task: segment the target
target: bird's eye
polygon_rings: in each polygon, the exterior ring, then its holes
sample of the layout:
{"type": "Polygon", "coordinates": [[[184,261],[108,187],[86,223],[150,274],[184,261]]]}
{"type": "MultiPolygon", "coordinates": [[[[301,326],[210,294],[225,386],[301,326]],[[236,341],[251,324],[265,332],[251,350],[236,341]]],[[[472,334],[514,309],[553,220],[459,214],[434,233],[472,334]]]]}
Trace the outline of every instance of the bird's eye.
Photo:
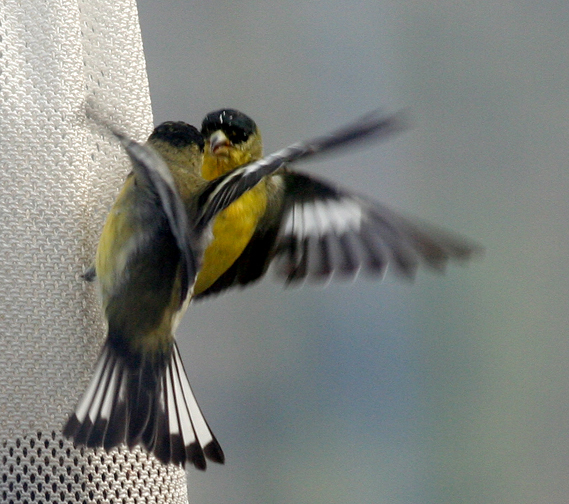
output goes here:
{"type": "Polygon", "coordinates": [[[238,144],[246,142],[250,134],[241,128],[233,126],[228,126],[230,127],[226,127],[224,132],[229,140],[234,144],[238,144]]]}

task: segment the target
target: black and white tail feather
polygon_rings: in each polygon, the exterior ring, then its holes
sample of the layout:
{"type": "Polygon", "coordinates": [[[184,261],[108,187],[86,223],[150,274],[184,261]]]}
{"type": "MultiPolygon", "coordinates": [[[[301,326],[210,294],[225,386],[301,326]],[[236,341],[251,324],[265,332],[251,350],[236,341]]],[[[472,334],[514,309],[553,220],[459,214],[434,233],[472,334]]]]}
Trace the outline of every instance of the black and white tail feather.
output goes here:
{"type": "Polygon", "coordinates": [[[193,394],[176,344],[174,343],[171,355],[163,372],[150,379],[145,375],[156,368],[150,363],[141,365],[134,368],[126,363],[123,356],[108,343],[104,346],[96,365],[93,377],[84,395],[64,428],[64,435],[73,439],[76,444],[94,448],[99,447],[110,449],[124,443],[130,448],[140,444],[162,462],[183,465],[190,463],[203,471],[206,467],[206,457],[215,462],[224,463],[224,456],[220,446],[208,425],[193,394]],[[154,391],[148,388],[148,382],[154,383],[154,391]],[[140,369],[139,373],[132,373],[133,369],[140,369]]]}

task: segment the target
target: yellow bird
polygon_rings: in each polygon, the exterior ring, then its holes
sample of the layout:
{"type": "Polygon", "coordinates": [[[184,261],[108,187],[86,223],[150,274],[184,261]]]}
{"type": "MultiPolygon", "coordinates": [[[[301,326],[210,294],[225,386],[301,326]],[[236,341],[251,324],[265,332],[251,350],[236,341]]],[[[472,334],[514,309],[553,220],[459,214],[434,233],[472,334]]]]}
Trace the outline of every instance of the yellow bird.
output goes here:
{"type": "MultiPolygon", "coordinates": [[[[420,263],[440,272],[449,259],[466,260],[482,249],[467,239],[416,220],[404,217],[381,204],[326,181],[284,166],[241,197],[216,217],[213,226],[213,239],[207,248],[194,290],[194,298],[202,298],[236,285],[245,285],[262,277],[274,260],[277,273],[289,283],[306,279],[326,280],[331,277],[348,278],[359,272],[382,276],[388,265],[398,274],[412,278],[420,263]]],[[[210,113],[203,119],[201,131],[206,140],[202,176],[210,181],[230,172],[239,166],[262,158],[262,140],[258,127],[250,117],[235,109],[222,109],[210,113]]],[[[361,122],[374,120],[373,113],[361,122]]]]}
{"type": "Polygon", "coordinates": [[[95,267],[104,311],[108,324],[108,335],[99,358],[89,387],[65,426],[64,433],[79,445],[110,448],[125,442],[130,448],[140,443],[162,461],[183,464],[188,461],[200,469],[206,469],[205,457],[222,464],[224,460],[223,452],[208,426],[193,395],[173,336],[175,329],[191,298],[191,293],[202,252],[199,239],[190,226],[185,205],[180,196],[188,185],[197,186],[203,181],[199,173],[202,165],[204,141],[198,129],[184,123],[164,123],[155,129],[144,147],[118,134],[131,158],[133,168],[109,213],[97,249],[95,267]]]}
{"type": "Polygon", "coordinates": [[[258,232],[261,218],[266,218],[274,179],[270,176],[287,163],[309,157],[366,139],[381,139],[400,128],[399,118],[372,115],[332,134],[293,145],[266,157],[228,171],[210,180],[202,175],[204,138],[194,127],[181,122],[166,122],[157,127],[143,146],[114,131],[130,157],[133,168],[109,213],[97,249],[95,266],[86,273],[86,279],[98,279],[104,313],[108,323],[108,332],[90,384],[64,428],[64,434],[80,445],[110,449],[122,443],[130,447],[141,445],[163,462],[184,465],[189,462],[199,469],[206,469],[206,459],[223,464],[224,454],[205,420],[191,389],[174,338],[174,332],[192,297],[200,278],[219,277],[229,269],[248,244],[240,235],[246,232],[258,232]]]}

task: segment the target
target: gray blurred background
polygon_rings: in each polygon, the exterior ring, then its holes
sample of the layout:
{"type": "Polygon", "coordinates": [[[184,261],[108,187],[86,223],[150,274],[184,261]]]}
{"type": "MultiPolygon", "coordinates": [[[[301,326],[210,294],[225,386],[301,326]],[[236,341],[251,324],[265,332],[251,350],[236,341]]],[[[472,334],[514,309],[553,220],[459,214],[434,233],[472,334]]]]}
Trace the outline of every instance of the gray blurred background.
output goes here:
{"type": "Polygon", "coordinates": [[[188,470],[190,503],[242,504],[565,503],[569,501],[569,291],[567,258],[569,247],[569,6],[568,2],[520,1],[371,1],[211,2],[138,0],[155,121],[184,120],[198,125],[206,112],[223,107],[238,108],[254,118],[262,130],[267,152],[314,134],[323,133],[374,108],[410,109],[414,128],[389,142],[302,167],[397,208],[471,237],[486,246],[485,258],[464,268],[452,266],[443,277],[421,271],[414,283],[402,283],[389,276],[381,283],[367,280],[288,290],[271,277],[254,287],[191,306],[179,331],[179,341],[196,395],[228,458],[225,466],[210,465],[206,473],[188,470]]]}

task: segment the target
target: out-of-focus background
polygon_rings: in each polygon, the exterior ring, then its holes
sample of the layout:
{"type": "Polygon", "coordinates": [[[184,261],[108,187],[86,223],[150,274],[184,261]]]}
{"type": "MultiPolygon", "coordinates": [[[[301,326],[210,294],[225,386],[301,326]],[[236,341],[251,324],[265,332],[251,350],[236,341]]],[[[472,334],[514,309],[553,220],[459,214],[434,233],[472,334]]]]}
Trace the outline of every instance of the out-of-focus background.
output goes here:
{"type": "Polygon", "coordinates": [[[253,504],[566,503],[569,499],[569,41],[569,7],[566,2],[522,1],[366,1],[214,2],[138,0],[155,121],[178,120],[199,124],[205,113],[224,106],[240,109],[254,118],[262,130],[267,152],[311,135],[323,133],[379,106],[390,112],[406,107],[414,120],[412,129],[389,142],[302,167],[413,215],[467,235],[487,247],[485,258],[464,268],[451,266],[444,277],[421,271],[414,283],[402,283],[389,276],[381,283],[366,280],[287,290],[271,277],[256,286],[192,306],[178,333],[186,364],[197,397],[226,454],[226,466],[210,465],[205,473],[188,470],[190,503],[253,504]]]}

